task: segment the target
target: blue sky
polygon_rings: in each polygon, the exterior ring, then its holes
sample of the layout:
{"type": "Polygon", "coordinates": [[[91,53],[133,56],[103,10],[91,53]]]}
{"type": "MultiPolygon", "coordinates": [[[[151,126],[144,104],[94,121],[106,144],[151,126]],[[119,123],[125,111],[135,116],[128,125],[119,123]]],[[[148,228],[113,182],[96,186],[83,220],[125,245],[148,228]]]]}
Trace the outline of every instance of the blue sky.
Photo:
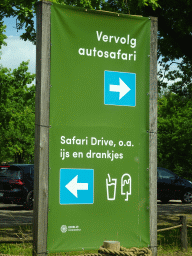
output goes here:
{"type": "MultiPolygon", "coordinates": [[[[35,73],[36,59],[36,46],[31,43],[32,42],[22,40],[20,39],[20,35],[25,31],[20,29],[17,33],[16,24],[16,18],[4,18],[3,20],[5,25],[7,26],[6,30],[6,34],[8,38],[5,40],[7,44],[7,46],[2,46],[2,49],[0,50],[2,53],[0,61],[0,65],[1,64],[5,67],[13,69],[18,67],[22,61],[25,61],[30,60],[29,64],[29,68],[28,72],[35,73]]],[[[36,17],[34,20],[35,24],[35,28],[36,26],[36,17]]]]}

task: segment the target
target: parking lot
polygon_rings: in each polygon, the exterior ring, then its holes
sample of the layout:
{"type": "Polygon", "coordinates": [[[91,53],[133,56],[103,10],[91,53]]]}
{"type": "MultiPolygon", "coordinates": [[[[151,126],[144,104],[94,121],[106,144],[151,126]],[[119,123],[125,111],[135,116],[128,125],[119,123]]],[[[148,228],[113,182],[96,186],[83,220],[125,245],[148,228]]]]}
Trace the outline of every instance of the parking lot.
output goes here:
{"type": "MultiPolygon", "coordinates": [[[[22,205],[10,204],[6,204],[0,203],[0,227],[9,227],[19,225],[32,224],[33,216],[33,210],[26,210],[22,205]]],[[[174,215],[183,214],[192,214],[192,204],[184,204],[179,200],[172,200],[167,204],[163,204],[159,201],[157,201],[157,215],[171,215],[176,214],[174,215]]]]}
{"type": "Polygon", "coordinates": [[[28,224],[32,224],[33,215],[33,211],[31,210],[25,210],[23,206],[22,205],[10,204],[6,204],[0,203],[0,228],[5,227],[11,227],[15,226],[28,224]]]}

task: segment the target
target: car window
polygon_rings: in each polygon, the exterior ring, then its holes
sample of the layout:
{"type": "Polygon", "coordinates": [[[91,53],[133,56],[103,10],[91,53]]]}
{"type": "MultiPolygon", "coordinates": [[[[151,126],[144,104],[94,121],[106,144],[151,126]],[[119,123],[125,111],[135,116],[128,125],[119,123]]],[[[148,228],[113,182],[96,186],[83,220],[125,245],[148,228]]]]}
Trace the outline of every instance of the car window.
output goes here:
{"type": "Polygon", "coordinates": [[[20,168],[24,170],[25,175],[30,176],[31,176],[34,171],[34,165],[19,165],[20,168]]]}
{"type": "Polygon", "coordinates": [[[2,169],[0,171],[0,178],[13,179],[21,179],[22,177],[22,172],[18,170],[2,169]]]}
{"type": "Polygon", "coordinates": [[[34,179],[34,172],[31,173],[31,178],[34,179]]]}
{"type": "Polygon", "coordinates": [[[30,168],[30,175],[33,176],[34,176],[34,166],[30,168]]]}
{"type": "Polygon", "coordinates": [[[158,169],[158,178],[159,178],[163,179],[161,178],[170,179],[175,179],[176,176],[174,174],[167,170],[163,169],[158,169]]]}

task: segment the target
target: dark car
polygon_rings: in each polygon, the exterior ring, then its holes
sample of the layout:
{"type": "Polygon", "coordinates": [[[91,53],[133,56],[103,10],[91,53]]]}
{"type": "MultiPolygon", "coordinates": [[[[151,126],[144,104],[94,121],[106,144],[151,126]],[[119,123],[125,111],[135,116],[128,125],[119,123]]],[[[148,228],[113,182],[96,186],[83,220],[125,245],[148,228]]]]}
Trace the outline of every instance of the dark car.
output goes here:
{"type": "Polygon", "coordinates": [[[26,206],[27,208],[32,209],[33,205],[33,198],[34,176],[34,165],[32,164],[16,164],[14,165],[0,166],[0,199],[5,203],[11,203],[22,204],[26,206]]]}
{"type": "Polygon", "coordinates": [[[170,170],[164,168],[158,167],[157,170],[157,199],[162,201],[162,203],[166,203],[170,200],[182,200],[183,203],[191,203],[192,201],[192,182],[185,179],[181,178],[170,170]]]}

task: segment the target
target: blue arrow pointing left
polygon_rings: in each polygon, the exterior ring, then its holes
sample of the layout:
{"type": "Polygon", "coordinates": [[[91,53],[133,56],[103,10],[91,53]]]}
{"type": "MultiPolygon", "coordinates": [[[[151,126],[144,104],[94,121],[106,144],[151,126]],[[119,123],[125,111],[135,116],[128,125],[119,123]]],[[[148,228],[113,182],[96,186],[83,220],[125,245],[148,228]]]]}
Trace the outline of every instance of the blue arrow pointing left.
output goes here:
{"type": "Polygon", "coordinates": [[[94,170],[92,169],[60,169],[60,193],[59,197],[60,204],[93,204],[94,200],[93,196],[94,194],[94,170]]]}

